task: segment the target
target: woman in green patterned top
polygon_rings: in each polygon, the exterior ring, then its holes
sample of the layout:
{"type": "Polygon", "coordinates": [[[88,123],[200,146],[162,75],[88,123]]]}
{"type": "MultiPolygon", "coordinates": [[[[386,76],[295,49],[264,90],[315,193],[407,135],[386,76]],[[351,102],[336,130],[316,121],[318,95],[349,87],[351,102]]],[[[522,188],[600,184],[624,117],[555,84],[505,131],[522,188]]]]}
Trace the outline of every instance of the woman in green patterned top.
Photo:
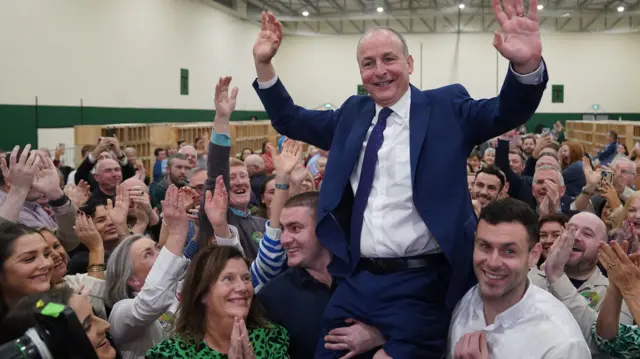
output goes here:
{"type": "Polygon", "coordinates": [[[258,302],[254,300],[254,292],[249,270],[249,263],[235,247],[212,245],[205,249],[195,257],[187,272],[177,315],[174,325],[175,334],[173,338],[163,341],[148,351],[146,357],[150,359],[162,358],[195,359],[283,359],[288,358],[289,337],[285,329],[277,325],[269,323],[264,319],[258,302]]]}
{"type": "Polygon", "coordinates": [[[615,242],[610,245],[601,242],[599,261],[607,270],[610,283],[596,322],[592,329],[593,338],[600,353],[607,354],[619,359],[635,359],[640,358],[640,330],[637,325],[631,325],[619,324],[620,313],[623,299],[625,300],[636,323],[640,323],[640,252],[626,255],[629,245],[627,241],[623,241],[622,246],[615,242]]]}

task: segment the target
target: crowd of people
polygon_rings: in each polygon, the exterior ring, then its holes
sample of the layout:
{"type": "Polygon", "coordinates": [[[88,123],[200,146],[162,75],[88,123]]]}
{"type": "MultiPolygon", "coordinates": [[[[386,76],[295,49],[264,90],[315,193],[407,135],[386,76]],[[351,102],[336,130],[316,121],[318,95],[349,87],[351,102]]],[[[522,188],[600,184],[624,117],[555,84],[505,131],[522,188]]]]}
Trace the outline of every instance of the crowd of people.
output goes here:
{"type": "Polygon", "coordinates": [[[436,358],[467,359],[510,358],[640,358],[640,192],[636,191],[639,146],[630,152],[611,131],[608,145],[596,154],[587,154],[581,144],[566,138],[561,122],[531,134],[522,127],[538,106],[548,78],[538,30],[535,0],[526,13],[522,1],[492,2],[504,35],[497,34],[493,46],[512,63],[499,98],[474,101],[460,84],[423,92],[409,85],[413,62],[403,36],[389,27],[369,30],[358,43],[357,59],[368,96],[351,96],[338,111],[311,111],[294,105],[272,63],[282,40],[282,27],[273,14],[262,13],[262,27],[253,50],[257,76],[254,87],[280,137],[277,142],[231,154],[229,123],[238,94],[229,77],[221,77],[215,88],[215,115],[210,133],[191,144],[182,142],[155,150],[153,171],[149,176],[131,148],[122,148],[116,137],[102,137],[82,150],[83,160],[75,171],[61,172],[57,154],[20,146],[0,157],[0,342],[14,340],[35,324],[42,303],[58,303],[73,309],[98,359],[169,358],[290,359],[329,358],[436,358]]]}

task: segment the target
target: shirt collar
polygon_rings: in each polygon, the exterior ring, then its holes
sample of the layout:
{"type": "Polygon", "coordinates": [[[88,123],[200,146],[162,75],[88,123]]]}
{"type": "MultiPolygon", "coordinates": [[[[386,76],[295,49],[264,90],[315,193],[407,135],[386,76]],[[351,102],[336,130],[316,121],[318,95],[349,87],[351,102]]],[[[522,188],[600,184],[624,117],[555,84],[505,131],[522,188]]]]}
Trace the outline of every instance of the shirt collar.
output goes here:
{"type": "Polygon", "coordinates": [[[233,213],[238,216],[241,217],[246,218],[250,217],[250,211],[247,210],[246,212],[243,211],[235,208],[233,207],[229,207],[232,212],[233,213]]]}
{"type": "Polygon", "coordinates": [[[527,314],[529,307],[531,307],[533,303],[535,294],[532,290],[533,285],[527,277],[527,288],[525,293],[521,300],[503,312],[497,315],[493,324],[486,325],[486,319],[484,315],[484,306],[482,298],[481,298],[479,285],[476,286],[476,292],[472,300],[472,307],[476,315],[483,320],[483,324],[487,327],[492,326],[500,326],[505,328],[515,323],[527,314]]]}
{"type": "MultiPolygon", "coordinates": [[[[393,105],[389,108],[400,117],[404,121],[409,119],[410,106],[411,96],[411,87],[410,85],[405,94],[393,105]]],[[[383,107],[377,104],[376,105],[376,119],[383,107]]]]}

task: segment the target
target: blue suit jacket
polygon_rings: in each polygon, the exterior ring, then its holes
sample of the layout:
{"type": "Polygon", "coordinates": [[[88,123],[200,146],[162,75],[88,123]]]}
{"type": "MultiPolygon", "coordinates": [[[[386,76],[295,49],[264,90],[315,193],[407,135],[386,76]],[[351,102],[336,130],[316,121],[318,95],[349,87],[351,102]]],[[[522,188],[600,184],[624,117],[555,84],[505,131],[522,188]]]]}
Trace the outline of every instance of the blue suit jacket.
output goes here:
{"type": "MultiPolygon", "coordinates": [[[[473,100],[463,86],[457,84],[423,92],[411,85],[410,129],[410,157],[414,202],[421,217],[434,236],[453,270],[446,302],[452,307],[475,282],[472,266],[472,259],[476,221],[468,190],[466,172],[466,158],[474,146],[525,123],[534,113],[541,99],[548,77],[545,70],[543,83],[535,86],[521,84],[510,70],[498,98],[473,100]]],[[[295,104],[279,79],[275,85],[267,89],[259,89],[256,81],[254,86],[276,130],[290,138],[306,142],[330,152],[319,201],[316,232],[319,240],[334,256],[328,270],[334,275],[344,277],[353,273],[360,257],[360,248],[351,244],[349,236],[351,211],[354,196],[349,181],[350,177],[360,155],[363,141],[375,115],[375,104],[370,96],[352,96],[337,110],[318,111],[305,109],[295,104]]]]}

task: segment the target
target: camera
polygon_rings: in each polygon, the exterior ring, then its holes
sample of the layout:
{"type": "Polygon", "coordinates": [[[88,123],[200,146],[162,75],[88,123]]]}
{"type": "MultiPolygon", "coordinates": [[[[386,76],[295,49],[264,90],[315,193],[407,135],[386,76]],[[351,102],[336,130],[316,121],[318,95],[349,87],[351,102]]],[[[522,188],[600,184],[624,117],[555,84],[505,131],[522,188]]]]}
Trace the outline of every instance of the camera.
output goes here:
{"type": "Polygon", "coordinates": [[[27,330],[22,337],[0,345],[0,358],[7,359],[98,359],[96,353],[75,313],[71,308],[55,303],[38,303],[38,308],[35,313],[37,325],[27,330]]]}

